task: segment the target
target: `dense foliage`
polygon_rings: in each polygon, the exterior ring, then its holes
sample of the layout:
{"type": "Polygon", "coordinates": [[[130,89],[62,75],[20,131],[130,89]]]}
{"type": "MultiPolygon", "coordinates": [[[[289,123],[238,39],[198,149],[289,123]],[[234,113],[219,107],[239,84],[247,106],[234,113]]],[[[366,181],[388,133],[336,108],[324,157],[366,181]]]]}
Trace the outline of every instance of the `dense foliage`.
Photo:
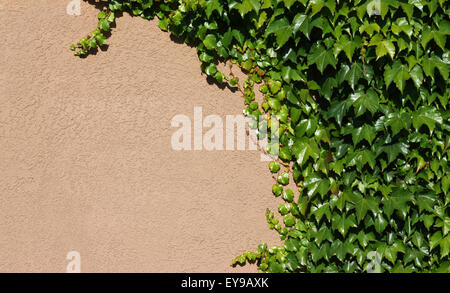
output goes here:
{"type": "Polygon", "coordinates": [[[279,174],[271,192],[283,200],[278,209],[282,217],[282,223],[273,212],[267,211],[269,226],[279,232],[285,245],[268,249],[266,244],[261,244],[255,252],[246,252],[233,262],[257,261],[260,270],[266,272],[358,272],[367,270],[374,264],[373,255],[377,252],[382,271],[395,272],[432,271],[449,272],[450,235],[449,194],[450,175],[449,170],[449,71],[450,59],[447,37],[450,33],[449,2],[442,0],[366,1],[360,0],[143,0],[106,1],[107,9],[99,14],[99,28],[73,48],[76,55],[84,55],[104,44],[116,11],[127,11],[150,20],[157,15],[159,27],[197,47],[203,71],[221,83],[237,84],[237,78],[218,71],[216,62],[229,60],[241,67],[248,76],[241,90],[245,98],[245,114],[257,118],[262,114],[276,115],[280,118],[279,145],[268,145],[271,153],[279,152],[280,159],[269,164],[270,171],[279,174]],[[264,94],[264,102],[260,104],[255,101],[254,87],[264,94]],[[298,187],[294,191],[286,187],[292,179],[298,187]]]}

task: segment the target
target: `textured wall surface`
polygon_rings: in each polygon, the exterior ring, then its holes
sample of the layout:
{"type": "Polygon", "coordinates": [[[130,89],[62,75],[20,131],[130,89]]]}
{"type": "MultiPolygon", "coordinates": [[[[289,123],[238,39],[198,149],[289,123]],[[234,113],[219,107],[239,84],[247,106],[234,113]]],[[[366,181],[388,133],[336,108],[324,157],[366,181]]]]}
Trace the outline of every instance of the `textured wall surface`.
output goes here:
{"type": "Polygon", "coordinates": [[[262,240],[277,245],[278,236],[265,224],[265,208],[276,208],[276,202],[270,192],[272,183],[266,162],[260,162],[258,151],[172,151],[169,139],[175,130],[169,122],[176,113],[193,117],[194,106],[203,107],[203,115],[216,114],[222,116],[242,113],[243,99],[240,94],[208,84],[201,70],[195,49],[172,41],[168,33],[161,32],[155,22],[125,15],[117,20],[107,51],[84,59],[74,57],[68,49],[70,45],[95,28],[97,10],[83,1],[81,17],[66,15],[67,0],[0,0],[0,177],[0,272],[64,272],[67,264],[66,255],[71,249],[80,252],[82,272],[201,272],[256,271],[255,266],[230,268],[231,259],[246,249],[255,248],[262,240]]]}

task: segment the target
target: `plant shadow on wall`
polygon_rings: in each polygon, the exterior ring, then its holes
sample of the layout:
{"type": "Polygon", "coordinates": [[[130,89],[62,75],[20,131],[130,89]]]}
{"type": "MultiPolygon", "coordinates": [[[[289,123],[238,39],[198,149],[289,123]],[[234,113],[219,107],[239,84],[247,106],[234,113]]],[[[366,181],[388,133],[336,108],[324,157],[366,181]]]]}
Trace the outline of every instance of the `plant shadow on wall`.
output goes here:
{"type": "Polygon", "coordinates": [[[283,200],[278,209],[281,219],[270,211],[266,212],[269,228],[277,230],[285,245],[269,248],[262,243],[255,252],[246,252],[234,260],[233,265],[256,261],[261,272],[360,272],[367,271],[394,272],[450,272],[449,159],[450,131],[448,99],[450,95],[448,74],[450,62],[448,39],[450,33],[449,2],[442,0],[376,0],[372,1],[292,0],[184,0],[180,1],[124,0],[102,1],[98,28],[72,48],[77,56],[85,56],[105,43],[116,16],[123,11],[148,19],[157,17],[159,27],[197,49],[203,72],[218,83],[237,87],[244,95],[244,114],[257,120],[260,115],[278,116],[281,124],[276,130],[269,127],[272,136],[278,134],[279,144],[269,146],[269,153],[278,153],[280,158],[269,164],[269,170],[277,176],[271,192],[283,200]],[[215,64],[227,59],[245,71],[247,78],[242,83],[231,73],[220,72],[215,64]],[[265,96],[261,104],[255,101],[255,87],[265,96]],[[285,187],[293,180],[296,186],[295,191],[285,187]]]}

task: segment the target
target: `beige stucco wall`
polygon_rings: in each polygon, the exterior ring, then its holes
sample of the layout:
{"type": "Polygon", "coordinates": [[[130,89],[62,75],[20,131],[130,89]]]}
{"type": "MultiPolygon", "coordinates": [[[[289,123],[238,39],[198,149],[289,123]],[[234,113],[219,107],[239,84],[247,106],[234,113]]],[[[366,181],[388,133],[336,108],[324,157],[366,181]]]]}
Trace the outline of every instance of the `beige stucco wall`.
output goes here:
{"type": "Polygon", "coordinates": [[[263,241],[275,244],[278,239],[276,232],[269,230],[265,221],[266,207],[276,208],[277,202],[270,193],[272,181],[265,162],[261,162],[258,151],[173,151],[169,140],[174,130],[169,122],[175,114],[185,114],[192,117],[194,106],[203,107],[203,114],[233,115],[241,113],[244,101],[240,94],[208,84],[201,72],[195,49],[172,41],[167,33],[160,31],[155,23],[127,15],[120,17],[109,41],[109,50],[84,59],[73,57],[68,47],[96,26],[96,8],[82,2],[82,16],[70,16],[65,13],[68,0],[0,0],[0,272],[64,272],[67,264],[66,255],[72,249],[81,253],[82,272],[205,272],[256,271],[254,266],[234,269],[229,266],[233,257],[263,241]]]}

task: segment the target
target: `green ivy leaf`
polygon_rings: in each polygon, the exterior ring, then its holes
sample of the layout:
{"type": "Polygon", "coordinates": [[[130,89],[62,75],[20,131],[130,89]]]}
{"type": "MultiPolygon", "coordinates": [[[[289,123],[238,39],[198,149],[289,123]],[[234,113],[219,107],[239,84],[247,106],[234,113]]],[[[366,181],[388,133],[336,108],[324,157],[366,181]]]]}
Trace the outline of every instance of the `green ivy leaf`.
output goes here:
{"type": "Polygon", "coordinates": [[[373,114],[378,111],[379,107],[379,102],[377,93],[371,89],[366,92],[359,91],[351,95],[346,106],[348,110],[350,106],[354,108],[357,117],[363,115],[367,110],[373,114]]]}
{"type": "Polygon", "coordinates": [[[376,136],[376,132],[374,127],[368,124],[364,124],[362,127],[356,128],[353,130],[352,137],[354,145],[355,146],[363,139],[365,139],[370,145],[376,136]]]}
{"type": "Polygon", "coordinates": [[[394,136],[404,129],[409,130],[409,129],[411,122],[411,115],[408,113],[389,113],[385,122],[386,127],[390,126],[392,134],[394,136]]]}
{"type": "Polygon", "coordinates": [[[309,18],[307,15],[298,13],[294,18],[292,24],[292,30],[295,35],[298,31],[301,31],[309,40],[310,33],[312,29],[311,23],[309,18]]]}
{"type": "Polygon", "coordinates": [[[289,83],[292,80],[296,81],[303,80],[303,79],[298,72],[298,71],[289,66],[284,66],[282,67],[282,71],[281,73],[284,80],[289,83]]]}
{"type": "Polygon", "coordinates": [[[381,58],[387,54],[391,57],[392,60],[394,60],[395,54],[396,51],[395,46],[391,40],[383,39],[382,35],[380,34],[376,34],[371,40],[369,46],[376,46],[376,53],[377,59],[381,58]]]}
{"type": "Polygon", "coordinates": [[[409,207],[408,203],[414,201],[414,195],[412,194],[407,190],[399,188],[396,188],[392,193],[390,197],[383,198],[382,200],[384,213],[390,218],[394,210],[399,210],[402,214],[406,215],[408,211],[409,207]]]}
{"type": "Polygon", "coordinates": [[[404,255],[403,263],[406,264],[410,263],[412,260],[416,266],[420,268],[423,266],[423,258],[425,255],[425,253],[418,249],[411,248],[407,248],[404,255]]]}
{"type": "Polygon", "coordinates": [[[388,157],[388,163],[390,163],[394,161],[398,156],[400,153],[404,155],[406,155],[408,154],[408,150],[409,146],[404,143],[398,143],[396,144],[386,145],[380,148],[379,151],[386,153],[388,157]]]}
{"type": "Polygon", "coordinates": [[[292,190],[290,189],[286,189],[284,193],[283,194],[282,198],[286,201],[288,202],[292,202],[294,198],[294,194],[292,190]]]}
{"type": "Polygon", "coordinates": [[[280,204],[278,208],[279,213],[284,216],[285,215],[287,215],[291,210],[291,205],[286,203],[287,204],[280,204]]]}
{"type": "Polygon", "coordinates": [[[354,54],[355,49],[359,48],[361,45],[361,40],[358,36],[354,39],[350,39],[347,35],[343,35],[340,39],[339,38],[335,44],[334,43],[334,48],[333,52],[335,57],[337,58],[337,57],[341,51],[345,52],[346,55],[350,62],[352,62],[352,57],[354,54]]]}
{"type": "Polygon", "coordinates": [[[217,69],[215,64],[214,63],[210,63],[205,69],[205,73],[210,76],[212,76],[217,73],[217,69]]]}
{"type": "Polygon", "coordinates": [[[295,134],[297,137],[301,137],[305,135],[309,137],[310,137],[315,133],[317,126],[317,119],[303,119],[303,120],[299,122],[295,129],[295,134]]]}
{"type": "Polygon", "coordinates": [[[243,0],[242,3],[238,3],[234,8],[238,9],[239,12],[242,18],[249,12],[253,10],[258,14],[261,7],[259,0],[243,0]]]}
{"type": "Polygon", "coordinates": [[[272,187],[272,191],[274,195],[278,197],[279,196],[282,194],[283,190],[283,186],[279,184],[274,184],[272,187]]]}
{"type": "Polygon", "coordinates": [[[418,194],[417,193],[415,202],[416,204],[419,208],[419,212],[421,212],[425,210],[431,212],[433,212],[434,208],[434,206],[437,202],[438,198],[435,194],[430,193],[426,193],[424,194],[418,194]]]}
{"type": "Polygon", "coordinates": [[[360,230],[357,236],[357,238],[360,244],[363,248],[365,248],[370,244],[368,243],[372,242],[376,240],[375,236],[373,232],[366,233],[362,230],[360,230]]]}
{"type": "Polygon", "coordinates": [[[422,65],[424,73],[428,76],[434,79],[434,75],[435,69],[436,67],[440,73],[445,80],[448,80],[449,71],[449,67],[450,63],[449,59],[443,60],[438,57],[434,54],[432,54],[429,58],[427,54],[423,57],[422,65]]]}
{"type": "Polygon", "coordinates": [[[97,43],[95,38],[91,38],[88,42],[88,46],[91,48],[95,48],[97,47],[97,43]]]}
{"type": "Polygon", "coordinates": [[[216,36],[212,34],[209,34],[204,38],[203,43],[208,50],[212,50],[216,48],[217,46],[217,41],[216,36]]]}
{"type": "Polygon", "coordinates": [[[314,64],[315,64],[321,73],[323,73],[324,69],[329,65],[330,65],[336,69],[337,60],[336,59],[331,51],[326,49],[321,45],[320,44],[316,44],[312,49],[312,53],[308,56],[308,66],[314,64]]]}
{"type": "Polygon", "coordinates": [[[417,111],[413,113],[413,120],[412,118],[414,128],[418,130],[419,130],[421,126],[425,124],[429,129],[432,133],[434,131],[436,124],[442,124],[443,120],[440,114],[436,109],[436,108],[428,106],[421,106],[417,111]]]}
{"type": "Polygon", "coordinates": [[[278,183],[282,184],[283,185],[288,185],[289,183],[289,174],[285,172],[281,173],[278,177],[278,183]]]}
{"type": "Polygon", "coordinates": [[[283,221],[284,219],[284,223],[287,227],[291,227],[295,225],[296,219],[294,216],[290,215],[285,215],[283,221]]]}
{"type": "Polygon", "coordinates": [[[101,19],[98,23],[98,28],[101,30],[106,32],[109,31],[110,27],[110,24],[108,20],[106,19],[101,19]]]}
{"type": "Polygon", "coordinates": [[[368,196],[364,196],[358,192],[355,192],[351,194],[350,198],[351,202],[353,202],[356,212],[357,222],[360,223],[362,221],[369,210],[373,212],[374,215],[378,214],[379,210],[378,207],[378,203],[375,199],[375,198],[368,196]]]}
{"type": "Polygon", "coordinates": [[[410,75],[416,87],[417,88],[419,89],[422,84],[424,79],[422,70],[420,66],[418,65],[416,65],[411,69],[410,74],[410,75]]]}
{"type": "Polygon", "coordinates": [[[281,47],[288,41],[292,34],[292,28],[287,18],[283,16],[283,18],[277,20],[270,23],[267,28],[265,34],[266,37],[270,35],[271,34],[275,34],[276,36],[276,40],[279,48],[281,47]]]}
{"type": "Polygon", "coordinates": [[[308,197],[312,197],[317,193],[318,193],[323,197],[329,190],[330,186],[330,182],[328,178],[323,179],[320,175],[316,173],[312,173],[307,177],[305,179],[304,184],[303,182],[305,189],[306,187],[308,191],[307,193],[308,197]]]}
{"type": "Polygon", "coordinates": [[[443,50],[445,50],[446,37],[445,33],[439,30],[433,29],[427,26],[423,31],[422,34],[422,38],[421,43],[424,49],[426,49],[428,42],[433,39],[436,44],[443,50]]]}
{"type": "Polygon", "coordinates": [[[375,216],[374,223],[375,230],[380,234],[384,231],[388,224],[388,223],[384,218],[381,213],[380,213],[375,216]]]}
{"type": "Polygon", "coordinates": [[[292,147],[292,152],[295,156],[297,160],[297,162],[300,166],[304,165],[309,158],[313,158],[311,159],[316,160],[318,159],[320,154],[320,150],[317,144],[314,140],[315,139],[309,139],[305,137],[302,137],[297,139],[292,147]]]}
{"type": "Polygon", "coordinates": [[[327,113],[327,117],[330,118],[335,118],[335,119],[338,123],[340,126],[342,123],[343,117],[345,116],[347,109],[346,105],[347,105],[346,101],[332,101],[332,102],[329,109],[327,113]]]}
{"type": "Polygon", "coordinates": [[[431,250],[437,246],[438,246],[442,239],[442,235],[441,231],[436,231],[430,238],[429,242],[430,250],[431,250]]]}
{"type": "Polygon", "coordinates": [[[355,222],[354,215],[342,215],[342,216],[337,213],[334,213],[332,217],[332,226],[333,230],[337,230],[343,237],[345,237],[349,229],[349,228],[357,226],[355,222]]]}
{"type": "Polygon", "coordinates": [[[275,161],[271,161],[269,164],[269,168],[272,173],[277,173],[280,169],[281,168],[280,163],[275,161]]]}
{"type": "Polygon", "coordinates": [[[323,0],[311,0],[309,3],[309,4],[311,8],[312,12],[311,16],[312,16],[318,13],[325,5],[325,1],[323,0]]]}
{"type": "Polygon", "coordinates": [[[396,60],[392,66],[392,68],[388,65],[386,65],[384,75],[384,79],[387,87],[391,84],[392,80],[396,84],[401,93],[403,93],[406,81],[411,77],[408,70],[408,68],[409,67],[396,60]]]}
{"type": "MultiPolygon", "coordinates": [[[[445,259],[449,254],[450,250],[450,237],[448,234],[446,237],[442,239],[440,243],[441,251],[440,250],[441,255],[441,259],[445,259]]],[[[449,270],[448,264],[447,262],[447,272],[446,270],[447,274],[449,270]]]]}
{"type": "Polygon", "coordinates": [[[218,15],[222,15],[223,9],[222,5],[221,5],[219,0],[209,0],[207,1],[206,2],[206,9],[205,11],[208,19],[209,19],[213,11],[216,11],[220,14],[218,15]]]}
{"type": "Polygon", "coordinates": [[[99,46],[103,46],[105,43],[107,39],[105,35],[104,37],[104,35],[100,33],[96,35],[95,34],[95,38],[99,46]]]}
{"type": "Polygon", "coordinates": [[[348,82],[350,86],[351,86],[353,90],[355,89],[355,85],[358,83],[359,79],[363,78],[363,71],[362,66],[358,63],[354,62],[351,67],[344,77],[348,82]]]}
{"type": "Polygon", "coordinates": [[[392,24],[391,29],[396,35],[398,35],[402,32],[403,32],[409,37],[411,37],[413,33],[413,26],[409,24],[407,19],[403,17],[402,18],[398,18],[396,22],[392,24]]]}

